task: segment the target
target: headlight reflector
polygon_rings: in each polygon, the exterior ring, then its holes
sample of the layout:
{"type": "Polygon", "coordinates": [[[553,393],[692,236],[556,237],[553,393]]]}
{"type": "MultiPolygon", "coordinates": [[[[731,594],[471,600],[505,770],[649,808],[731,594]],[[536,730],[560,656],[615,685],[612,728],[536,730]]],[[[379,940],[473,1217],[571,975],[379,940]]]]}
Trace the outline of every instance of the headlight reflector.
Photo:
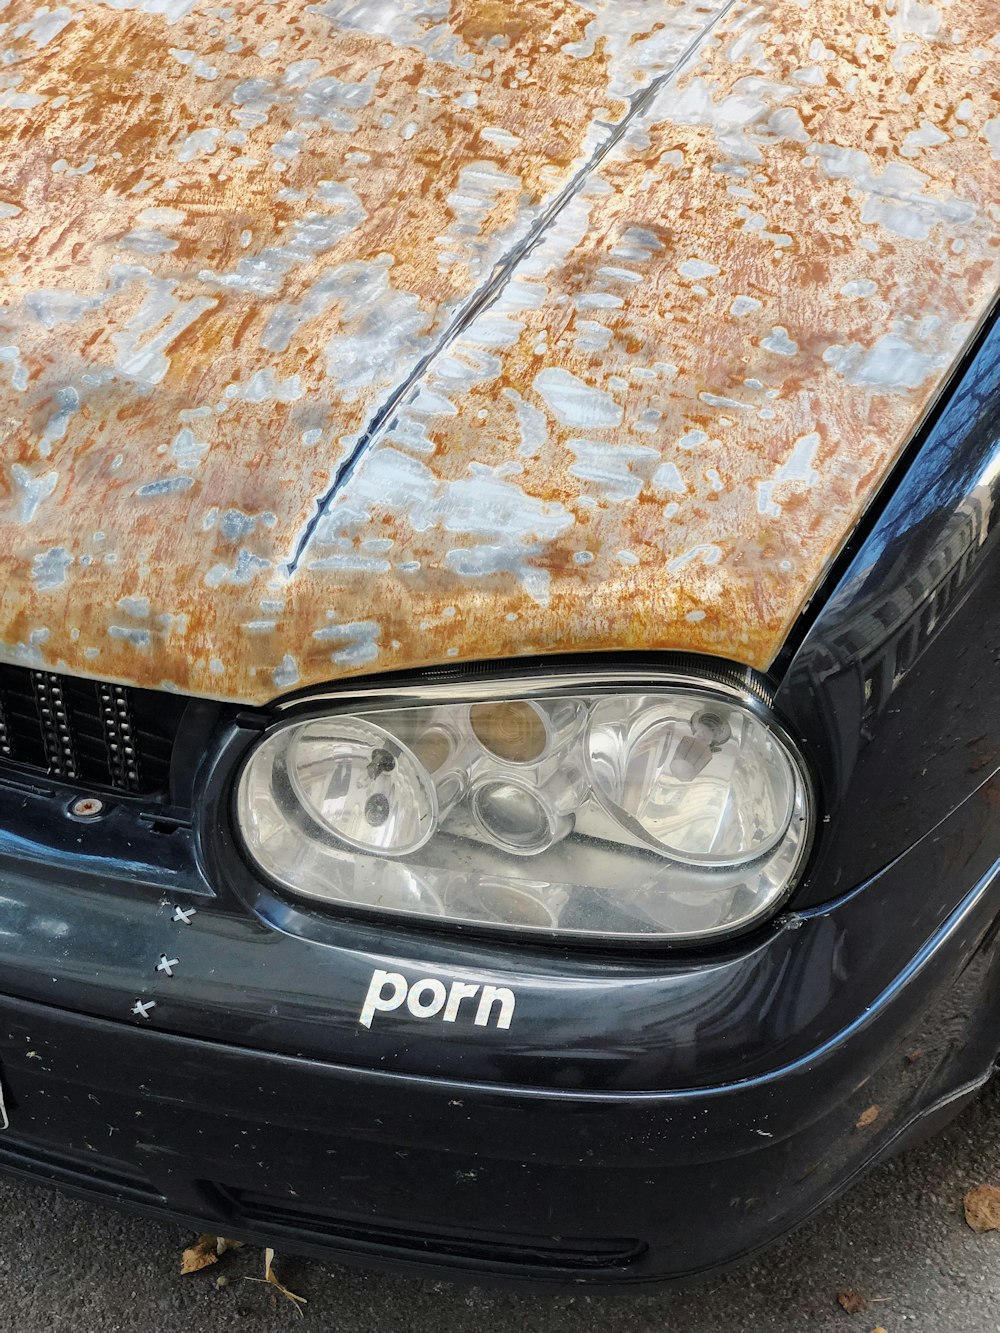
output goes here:
{"type": "Polygon", "coordinates": [[[623,825],[630,828],[651,845],[684,862],[719,866],[743,864],[771,851],[786,833],[795,804],[795,772],[787,751],[754,715],[717,707],[691,709],[688,701],[668,700],[658,708],[630,708],[627,698],[603,700],[592,712],[588,736],[588,757],[596,794],[623,825]]]}
{"type": "Polygon", "coordinates": [[[368,695],[364,711],[328,713],[279,723],[254,747],[237,784],[237,819],[247,852],[260,869],[294,893],[351,906],[482,925],[610,938],[695,939],[739,930],[775,909],[797,877],[808,849],[812,805],[805,770],[791,743],[761,705],[739,691],[692,682],[660,687],[579,688],[540,696],[465,703],[374,707],[368,695]]]}

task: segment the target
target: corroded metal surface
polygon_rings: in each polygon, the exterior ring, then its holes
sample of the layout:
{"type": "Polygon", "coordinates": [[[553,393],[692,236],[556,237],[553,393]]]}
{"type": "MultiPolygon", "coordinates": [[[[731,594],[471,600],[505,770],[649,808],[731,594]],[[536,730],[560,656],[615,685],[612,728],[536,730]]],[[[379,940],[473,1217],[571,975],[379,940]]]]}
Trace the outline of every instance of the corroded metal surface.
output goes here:
{"type": "Polygon", "coordinates": [[[765,667],[997,291],[1000,226],[1000,17],[994,1],[865,3],[861,0],[531,0],[430,0],[212,5],[196,0],[90,0],[55,10],[15,0],[0,11],[0,230],[4,283],[0,353],[0,633],[3,657],[101,677],[249,701],[353,673],[526,652],[641,647],[704,651],[765,667]]]}

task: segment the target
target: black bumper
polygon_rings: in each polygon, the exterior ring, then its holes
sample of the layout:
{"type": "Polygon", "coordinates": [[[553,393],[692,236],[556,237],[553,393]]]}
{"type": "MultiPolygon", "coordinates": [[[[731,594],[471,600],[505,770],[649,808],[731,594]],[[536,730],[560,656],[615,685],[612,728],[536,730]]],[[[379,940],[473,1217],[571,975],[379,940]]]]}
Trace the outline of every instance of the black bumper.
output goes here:
{"type": "Polygon", "coordinates": [[[75,875],[7,843],[0,874],[0,1065],[11,1129],[0,1137],[0,1166],[211,1230],[288,1248],[404,1267],[564,1282],[639,1282],[693,1275],[731,1262],[801,1222],[868,1165],[956,1106],[989,1076],[998,1046],[994,920],[1000,907],[1000,869],[990,861],[990,825],[1000,786],[994,778],[908,854],[861,888],[826,908],[791,916],[724,953],[625,961],[363,930],[265,898],[249,902],[236,891],[210,895],[178,873],[166,895],[141,876],[75,875]],[[381,1014],[367,1031],[357,1017],[373,967],[397,968],[410,977],[476,976],[516,990],[519,1010],[509,1032],[381,1014]],[[154,968],[161,954],[179,959],[170,977],[154,968]],[[131,1010],[141,997],[157,1000],[147,1019],[131,1010]],[[173,920],[178,905],[196,911],[188,923],[173,920]]]}

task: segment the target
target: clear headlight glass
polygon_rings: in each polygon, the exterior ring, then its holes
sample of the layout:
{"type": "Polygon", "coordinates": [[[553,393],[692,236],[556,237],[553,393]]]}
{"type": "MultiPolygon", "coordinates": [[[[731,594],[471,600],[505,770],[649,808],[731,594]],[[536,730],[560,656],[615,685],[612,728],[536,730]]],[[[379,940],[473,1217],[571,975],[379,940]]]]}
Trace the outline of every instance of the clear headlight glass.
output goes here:
{"type": "Polygon", "coordinates": [[[598,688],[530,698],[382,707],[301,717],[279,724],[255,746],[238,780],[237,819],[249,857],[271,878],[298,895],[359,908],[480,925],[591,937],[690,940],[736,931],[776,910],[801,871],[811,834],[811,796],[802,763],[791,743],[759,704],[736,690],[691,683],[651,688],[598,688]]]}

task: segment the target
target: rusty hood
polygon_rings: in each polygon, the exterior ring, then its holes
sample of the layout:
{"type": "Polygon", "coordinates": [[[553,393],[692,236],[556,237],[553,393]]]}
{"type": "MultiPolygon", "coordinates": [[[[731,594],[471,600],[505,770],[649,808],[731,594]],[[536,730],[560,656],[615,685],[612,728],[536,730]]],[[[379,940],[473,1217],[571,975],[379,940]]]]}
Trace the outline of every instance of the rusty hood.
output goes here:
{"type": "Polygon", "coordinates": [[[437,0],[235,0],[74,0],[60,7],[10,0],[0,7],[0,240],[3,282],[0,342],[0,656],[9,661],[246,702],[351,674],[526,653],[643,648],[694,650],[765,668],[995,298],[1000,228],[1000,9],[989,0],[437,0]]]}

